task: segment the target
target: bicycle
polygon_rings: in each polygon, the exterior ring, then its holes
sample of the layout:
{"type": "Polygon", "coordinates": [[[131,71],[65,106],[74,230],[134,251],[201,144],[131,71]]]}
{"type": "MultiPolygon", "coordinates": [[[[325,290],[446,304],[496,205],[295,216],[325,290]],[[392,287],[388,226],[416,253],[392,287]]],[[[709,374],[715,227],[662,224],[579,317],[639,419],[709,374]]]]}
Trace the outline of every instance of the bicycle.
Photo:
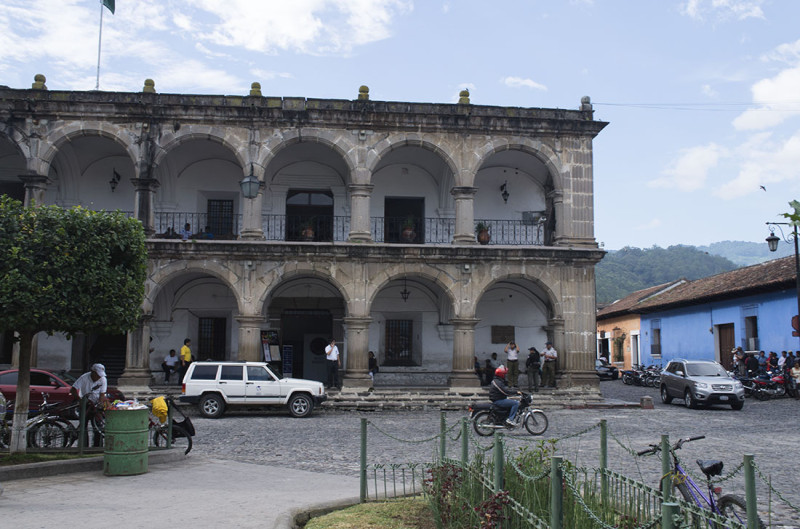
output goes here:
{"type": "Polygon", "coordinates": [[[153,398],[149,420],[149,437],[152,442],[152,446],[159,447],[165,447],[170,446],[174,448],[184,448],[184,454],[188,454],[191,450],[193,445],[192,438],[195,434],[195,430],[191,420],[182,413],[175,405],[170,396],[153,398]],[[166,419],[163,413],[154,413],[152,406],[159,398],[163,399],[168,407],[176,411],[183,417],[183,421],[172,420],[171,439],[168,438],[169,431],[167,427],[167,422],[161,422],[166,419]]]}
{"type": "MultiPolygon", "coordinates": [[[[708,528],[715,529],[723,529],[731,526],[722,522],[719,517],[736,521],[744,528],[747,523],[746,501],[740,496],[731,494],[721,495],[721,487],[715,487],[711,478],[722,474],[723,462],[718,460],[696,460],[698,465],[706,478],[707,496],[691,478],[680,464],[676,453],[685,443],[706,438],[702,435],[678,440],[671,448],[670,453],[672,457],[672,470],[669,475],[672,485],[672,497],[677,498],[679,494],[685,502],[696,506],[699,511],[684,509],[684,515],[692,529],[708,528]],[[701,511],[706,511],[719,516],[701,516],[701,511]]],[[[650,455],[661,451],[661,444],[651,444],[649,449],[637,452],[638,456],[650,455]]],[[[762,520],[758,517],[759,528],[766,528],[762,520]]]]}
{"type": "MultiPolygon", "coordinates": [[[[33,448],[66,448],[73,444],[78,436],[77,430],[70,422],[58,414],[52,414],[63,406],[57,403],[51,404],[47,402],[48,394],[42,393],[43,401],[39,408],[39,413],[26,420],[25,425],[27,446],[33,448]]],[[[0,423],[0,449],[7,449],[10,445],[12,422],[6,420],[6,407],[2,405],[2,423],[0,423]]],[[[7,403],[8,408],[13,408],[13,400],[7,403]]]]}

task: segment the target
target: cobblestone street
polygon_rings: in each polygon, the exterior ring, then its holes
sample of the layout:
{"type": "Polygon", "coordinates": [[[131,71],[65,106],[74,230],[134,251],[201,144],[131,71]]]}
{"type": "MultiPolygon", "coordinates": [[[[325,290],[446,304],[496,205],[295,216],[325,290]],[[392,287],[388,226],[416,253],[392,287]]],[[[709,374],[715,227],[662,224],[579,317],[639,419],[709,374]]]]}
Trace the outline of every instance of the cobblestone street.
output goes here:
{"type": "MultiPolygon", "coordinates": [[[[761,402],[748,399],[742,412],[720,407],[692,410],[684,408],[680,399],[667,406],[661,403],[656,389],[624,385],[619,381],[601,382],[601,389],[609,402],[638,402],[642,395],[651,395],[655,404],[653,411],[634,408],[568,409],[548,410],[549,428],[542,437],[509,435],[508,443],[513,446],[535,446],[540,439],[564,438],[596,425],[600,419],[606,419],[609,433],[609,464],[612,469],[655,486],[660,476],[660,462],[657,457],[635,457],[628,450],[643,450],[651,443],[659,442],[661,434],[668,434],[673,442],[681,437],[705,435],[707,439],[687,444],[678,455],[696,480],[702,475],[693,461],[697,459],[722,459],[725,463],[724,476],[740,465],[744,453],[752,454],[765,480],[772,479],[773,487],[795,506],[800,504],[795,456],[800,450],[800,403],[792,398],[761,402]]],[[[233,412],[216,421],[193,416],[197,432],[192,456],[204,456],[351,476],[358,473],[360,417],[368,419],[368,463],[430,462],[439,448],[438,441],[408,443],[396,440],[423,440],[439,433],[441,415],[439,410],[366,413],[318,410],[308,419],[294,419],[280,412],[233,412]]],[[[599,428],[587,433],[559,441],[559,453],[579,465],[596,466],[599,458],[599,428]]],[[[800,516],[772,495],[773,527],[800,527],[800,516]]],[[[723,492],[744,495],[744,478],[741,472],[723,483],[723,492]]],[[[768,486],[757,476],[759,498],[763,520],[767,523],[768,486]]],[[[459,431],[455,429],[448,434],[448,454],[458,458],[461,440],[454,440],[459,431]]],[[[450,412],[445,415],[450,428],[467,413],[450,412]]],[[[487,445],[491,440],[470,434],[470,441],[487,445]]]]}

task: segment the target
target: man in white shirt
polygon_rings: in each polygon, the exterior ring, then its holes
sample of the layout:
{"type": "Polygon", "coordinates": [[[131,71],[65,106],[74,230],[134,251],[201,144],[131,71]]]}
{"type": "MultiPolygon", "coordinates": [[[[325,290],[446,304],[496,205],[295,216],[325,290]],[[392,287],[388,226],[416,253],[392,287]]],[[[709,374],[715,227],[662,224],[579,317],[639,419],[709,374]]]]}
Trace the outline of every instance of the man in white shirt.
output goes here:
{"type": "Polygon", "coordinates": [[[331,338],[329,344],[325,349],[328,371],[328,387],[336,387],[341,390],[338,373],[341,363],[340,355],[335,339],[331,338]]]}
{"type": "Polygon", "coordinates": [[[547,341],[544,349],[542,353],[543,359],[544,360],[543,365],[542,387],[556,387],[555,379],[556,363],[558,356],[557,351],[552,346],[552,342],[547,341]]]}
{"type": "Polygon", "coordinates": [[[179,368],[181,364],[181,359],[176,353],[175,349],[171,349],[168,355],[164,359],[162,363],[162,368],[164,372],[164,381],[165,385],[169,383],[171,374],[178,372],[179,368]]]}
{"type": "MultiPolygon", "coordinates": [[[[87,436],[89,430],[88,426],[92,418],[103,410],[108,402],[106,397],[107,387],[107,382],[105,369],[102,364],[97,363],[92,366],[90,371],[80,376],[74,383],[70,391],[73,396],[77,399],[86,396],[88,401],[87,404],[85,420],[87,436]]],[[[94,436],[94,446],[102,446],[102,433],[95,429],[94,436]]]]}
{"type": "Polygon", "coordinates": [[[507,355],[507,364],[508,370],[507,379],[509,387],[517,387],[519,372],[519,350],[514,342],[512,341],[505,346],[504,351],[507,355]]]}

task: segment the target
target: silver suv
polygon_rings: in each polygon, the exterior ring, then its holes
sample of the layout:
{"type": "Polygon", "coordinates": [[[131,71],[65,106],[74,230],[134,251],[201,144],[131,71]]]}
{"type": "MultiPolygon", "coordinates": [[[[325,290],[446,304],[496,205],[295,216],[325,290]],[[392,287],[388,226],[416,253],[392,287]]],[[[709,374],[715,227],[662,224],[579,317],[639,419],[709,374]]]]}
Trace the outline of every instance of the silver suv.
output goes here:
{"type": "Polygon", "coordinates": [[[741,382],[730,377],[723,367],[717,362],[697,360],[676,359],[670,362],[661,374],[660,391],[662,402],[669,404],[673,398],[683,399],[686,407],[695,408],[699,405],[722,404],[728,404],[735,410],[742,410],[744,403],[744,388],[741,382]]]}
{"type": "Polygon", "coordinates": [[[190,365],[183,382],[183,394],[179,401],[197,404],[201,415],[210,418],[220,417],[228,406],[286,406],[293,417],[306,417],[310,415],[314,407],[327,399],[323,384],[312,380],[279,377],[265,362],[211,361],[208,362],[195,362],[190,365]]]}

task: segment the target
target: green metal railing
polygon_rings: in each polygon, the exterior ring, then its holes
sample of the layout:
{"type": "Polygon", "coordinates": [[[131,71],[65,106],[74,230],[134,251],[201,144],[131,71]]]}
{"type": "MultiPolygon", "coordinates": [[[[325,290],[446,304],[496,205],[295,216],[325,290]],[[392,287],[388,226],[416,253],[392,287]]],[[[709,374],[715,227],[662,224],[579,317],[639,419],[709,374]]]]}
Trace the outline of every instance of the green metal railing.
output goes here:
{"type": "MultiPolygon", "coordinates": [[[[541,449],[526,461],[520,454],[513,456],[503,433],[496,433],[487,447],[473,437],[467,417],[449,426],[442,411],[438,434],[424,439],[402,439],[385,432],[366,419],[361,419],[361,501],[382,501],[410,495],[426,494],[442,518],[461,516],[460,523],[477,527],[556,529],[571,527],[606,529],[677,529],[685,527],[711,527],[737,529],[758,529],[756,486],[756,472],[775,494],[794,511],[800,511],[775,490],[758,468],[750,455],[728,475],[717,478],[713,482],[726,481],[744,470],[748,521],[743,523],[713,513],[681,498],[672,498],[673,470],[668,436],[661,436],[662,480],[659,490],[608,468],[608,438],[615,441],[632,457],[637,453],[625,446],[608,429],[604,420],[577,433],[545,441],[529,437],[507,436],[514,440],[529,439],[541,449]],[[398,464],[367,463],[368,425],[381,434],[403,443],[432,443],[432,462],[398,464]],[[595,468],[579,467],[554,452],[558,442],[588,433],[599,428],[600,446],[599,466],[595,468]],[[459,455],[454,458],[447,455],[448,441],[457,442],[450,448],[459,455]],[[441,487],[447,488],[447,494],[441,494],[441,487]]],[[[524,456],[526,448],[516,447],[524,456]]]]}

